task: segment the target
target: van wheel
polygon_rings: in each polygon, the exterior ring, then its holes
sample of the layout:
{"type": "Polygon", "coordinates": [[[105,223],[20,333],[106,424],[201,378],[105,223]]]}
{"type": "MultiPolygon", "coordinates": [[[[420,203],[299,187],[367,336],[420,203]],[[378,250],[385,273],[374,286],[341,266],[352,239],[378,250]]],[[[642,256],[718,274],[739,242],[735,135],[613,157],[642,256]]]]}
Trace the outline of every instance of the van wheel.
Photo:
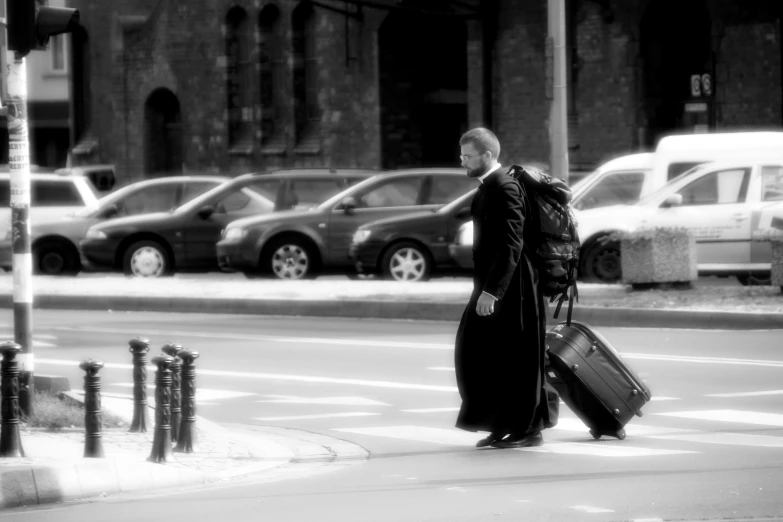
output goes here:
{"type": "Polygon", "coordinates": [[[76,275],[81,269],[81,265],[78,252],[72,244],[61,241],[47,241],[35,246],[33,250],[34,267],[37,274],[62,276],[69,275],[76,275]]]}
{"type": "Polygon", "coordinates": [[[600,238],[591,244],[584,258],[583,265],[583,272],[587,278],[595,278],[604,283],[616,283],[621,279],[622,275],[620,244],[618,241],[611,241],[600,238]]]}

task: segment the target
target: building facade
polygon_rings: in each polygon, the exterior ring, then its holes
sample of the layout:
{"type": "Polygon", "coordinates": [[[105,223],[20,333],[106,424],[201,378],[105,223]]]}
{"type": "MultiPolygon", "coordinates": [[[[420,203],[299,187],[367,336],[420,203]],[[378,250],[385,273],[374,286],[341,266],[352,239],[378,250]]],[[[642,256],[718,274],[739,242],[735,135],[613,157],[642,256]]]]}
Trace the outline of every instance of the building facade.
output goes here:
{"type": "MultiPolygon", "coordinates": [[[[502,162],[548,161],[549,102],[546,77],[547,0],[311,0],[67,0],[81,12],[82,30],[71,37],[73,163],[116,163],[118,177],[129,181],[166,173],[218,171],[236,173],[302,166],[388,168],[458,164],[458,136],[473,125],[493,127],[503,143],[502,162]]],[[[670,132],[783,127],[783,82],[781,78],[781,4],[775,0],[567,0],[569,141],[571,164],[594,165],[616,155],[653,147],[658,137],[670,132]]]]}

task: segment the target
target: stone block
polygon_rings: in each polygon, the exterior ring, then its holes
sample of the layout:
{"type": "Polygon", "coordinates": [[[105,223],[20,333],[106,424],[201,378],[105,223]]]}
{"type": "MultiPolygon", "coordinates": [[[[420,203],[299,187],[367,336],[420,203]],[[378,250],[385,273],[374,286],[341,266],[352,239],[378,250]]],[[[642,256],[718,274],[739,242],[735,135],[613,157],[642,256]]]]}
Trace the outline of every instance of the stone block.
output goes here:
{"type": "Polygon", "coordinates": [[[697,279],[696,248],[695,238],[687,229],[681,228],[661,228],[643,229],[622,235],[621,246],[622,282],[626,284],[667,283],[691,282],[697,279]]]}
{"type": "Polygon", "coordinates": [[[43,374],[33,373],[34,383],[34,388],[36,391],[54,393],[65,391],[70,391],[71,389],[69,381],[67,377],[61,376],[43,374]]]}

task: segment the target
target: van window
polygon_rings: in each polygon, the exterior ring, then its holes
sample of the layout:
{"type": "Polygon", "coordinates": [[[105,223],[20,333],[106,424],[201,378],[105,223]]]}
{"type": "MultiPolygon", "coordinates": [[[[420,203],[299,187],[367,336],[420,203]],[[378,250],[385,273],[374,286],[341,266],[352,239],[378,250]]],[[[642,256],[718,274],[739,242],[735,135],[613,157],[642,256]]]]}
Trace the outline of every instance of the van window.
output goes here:
{"type": "Polygon", "coordinates": [[[573,206],[577,209],[582,210],[620,204],[633,204],[639,200],[645,177],[644,171],[627,171],[625,172],[613,172],[608,174],[601,179],[586,192],[582,194],[582,198],[573,206]]]}
{"type": "Polygon", "coordinates": [[[741,203],[745,201],[750,173],[750,169],[730,169],[732,170],[714,171],[702,176],[687,185],[677,192],[683,196],[683,205],[688,206],[701,205],[741,203]]]}
{"type": "Polygon", "coordinates": [[[762,201],[783,201],[783,166],[763,166],[761,171],[762,185],[762,201]]]}
{"type": "Polygon", "coordinates": [[[78,189],[71,180],[53,181],[32,181],[32,189],[31,206],[45,207],[60,206],[84,206],[85,203],[78,189]]]}
{"type": "Polygon", "coordinates": [[[670,181],[675,178],[687,171],[705,162],[681,162],[679,163],[671,163],[668,168],[667,173],[667,181],[670,181]]]}

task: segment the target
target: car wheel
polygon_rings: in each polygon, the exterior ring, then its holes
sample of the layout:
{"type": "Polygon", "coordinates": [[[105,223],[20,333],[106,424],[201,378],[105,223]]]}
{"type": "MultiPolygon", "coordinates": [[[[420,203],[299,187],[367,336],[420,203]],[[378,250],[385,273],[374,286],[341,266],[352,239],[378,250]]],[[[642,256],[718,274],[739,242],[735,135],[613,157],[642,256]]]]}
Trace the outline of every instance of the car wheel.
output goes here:
{"type": "Polygon", "coordinates": [[[35,264],[35,270],[37,274],[46,275],[76,275],[81,269],[81,264],[79,258],[78,252],[75,247],[71,244],[59,241],[52,241],[39,244],[33,250],[33,257],[35,264]]]}
{"type": "Polygon", "coordinates": [[[585,274],[588,278],[593,277],[604,283],[613,283],[618,282],[621,278],[622,272],[620,246],[620,242],[598,239],[588,250],[587,254],[584,259],[583,269],[585,274]]]}
{"type": "Polygon", "coordinates": [[[150,240],[144,240],[133,243],[125,252],[123,259],[123,267],[125,275],[132,275],[142,277],[161,277],[169,274],[171,269],[169,257],[167,251],[160,243],[150,240]]]}
{"type": "Polygon", "coordinates": [[[771,274],[768,276],[742,275],[736,276],[741,285],[746,286],[766,286],[771,284],[771,274]]]}
{"type": "Polygon", "coordinates": [[[430,255],[421,245],[411,242],[405,241],[391,246],[385,253],[382,260],[382,270],[384,275],[388,278],[400,281],[424,281],[429,280],[432,266],[430,255]]]}
{"type": "Polygon", "coordinates": [[[311,248],[304,240],[297,238],[284,238],[274,242],[268,249],[268,253],[266,264],[269,270],[277,279],[292,280],[299,280],[314,277],[315,271],[315,257],[311,248]]]}

